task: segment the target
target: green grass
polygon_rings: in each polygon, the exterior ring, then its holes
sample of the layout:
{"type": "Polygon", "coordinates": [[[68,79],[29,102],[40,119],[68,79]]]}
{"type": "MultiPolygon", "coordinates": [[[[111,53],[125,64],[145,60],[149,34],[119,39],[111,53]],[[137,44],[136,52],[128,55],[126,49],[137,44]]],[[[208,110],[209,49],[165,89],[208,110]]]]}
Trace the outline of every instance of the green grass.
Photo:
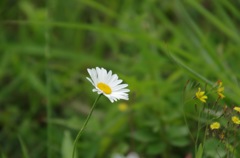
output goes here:
{"type": "MultiPolygon", "coordinates": [[[[134,151],[147,158],[163,157],[179,158],[194,152],[194,145],[190,137],[181,112],[184,86],[189,79],[193,83],[200,83],[202,87],[207,83],[209,87],[218,80],[223,80],[226,98],[221,102],[231,107],[239,104],[240,89],[239,84],[240,35],[239,30],[240,10],[239,12],[240,2],[236,1],[176,0],[141,0],[109,1],[105,0],[39,1],[21,0],[13,3],[9,1],[0,1],[0,108],[0,150],[2,157],[19,157],[23,153],[29,157],[67,157],[71,153],[69,145],[76,136],[84,121],[97,94],[91,92],[93,86],[85,79],[88,75],[86,68],[103,67],[116,73],[130,86],[130,100],[126,102],[130,108],[129,112],[123,113],[118,110],[118,104],[123,101],[111,104],[104,96],[99,102],[77,146],[78,156],[82,158],[102,158],[111,157],[115,153],[126,155],[129,151],[134,151]]],[[[186,111],[192,129],[194,129],[194,102],[190,102],[186,111]]],[[[193,86],[189,93],[190,101],[197,87],[193,86]]],[[[237,151],[235,157],[240,157],[237,151]]]]}

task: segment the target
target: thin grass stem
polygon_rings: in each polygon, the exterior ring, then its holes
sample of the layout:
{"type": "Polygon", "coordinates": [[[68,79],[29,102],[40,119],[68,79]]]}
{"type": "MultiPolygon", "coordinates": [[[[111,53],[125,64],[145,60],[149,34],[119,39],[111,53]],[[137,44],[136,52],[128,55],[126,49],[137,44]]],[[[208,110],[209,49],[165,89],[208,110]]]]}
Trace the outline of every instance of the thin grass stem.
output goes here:
{"type": "MultiPolygon", "coordinates": [[[[45,52],[45,68],[46,86],[46,102],[47,120],[47,157],[50,158],[51,158],[51,142],[52,138],[51,131],[51,117],[52,113],[51,106],[51,102],[50,100],[51,96],[50,77],[49,62],[50,56],[49,39],[49,27],[47,24],[45,27],[45,52]]],[[[47,16],[46,17],[46,21],[48,21],[48,9],[46,12],[47,16]]]]}
{"type": "Polygon", "coordinates": [[[200,132],[201,128],[199,127],[201,127],[200,120],[201,117],[205,107],[205,104],[203,104],[203,107],[201,111],[199,111],[198,115],[198,119],[197,130],[197,134],[195,144],[195,150],[196,152],[198,148],[198,144],[200,132]]]}

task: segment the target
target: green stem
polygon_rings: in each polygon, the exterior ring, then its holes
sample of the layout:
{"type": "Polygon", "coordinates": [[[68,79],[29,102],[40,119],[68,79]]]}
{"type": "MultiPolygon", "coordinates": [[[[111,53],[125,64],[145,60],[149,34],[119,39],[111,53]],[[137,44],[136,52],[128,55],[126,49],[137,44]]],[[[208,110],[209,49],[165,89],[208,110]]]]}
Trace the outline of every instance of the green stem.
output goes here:
{"type": "MultiPolygon", "coordinates": [[[[49,44],[50,38],[49,38],[50,36],[49,31],[50,29],[48,25],[46,25],[45,28],[45,43],[46,41],[45,48],[45,68],[46,86],[46,102],[47,120],[47,157],[50,158],[51,158],[51,144],[52,136],[51,129],[52,131],[51,118],[52,113],[51,104],[51,91],[50,74],[49,66],[50,56],[50,48],[49,44]]],[[[47,22],[49,22],[49,13],[47,9],[46,23],[47,22]]]]}
{"type": "Polygon", "coordinates": [[[90,111],[90,112],[87,117],[82,127],[78,133],[74,141],[74,145],[72,153],[72,158],[74,158],[75,154],[76,146],[77,143],[80,138],[80,137],[82,134],[82,133],[86,126],[91,116],[96,104],[102,95],[101,93],[96,99],[90,111]]]}
{"type": "Polygon", "coordinates": [[[195,141],[192,133],[191,132],[190,127],[187,121],[186,114],[184,110],[182,110],[183,115],[184,119],[184,121],[188,129],[189,134],[191,139],[192,139],[192,140],[195,145],[195,141]]]}
{"type": "MultiPolygon", "coordinates": [[[[181,110],[184,120],[185,123],[187,127],[190,137],[195,145],[195,141],[192,133],[191,132],[190,127],[187,121],[185,110],[184,111],[185,105],[188,101],[185,101],[184,103],[185,97],[186,99],[186,94],[185,94],[188,83],[189,85],[189,80],[188,80],[185,85],[184,87],[182,99],[182,106],[181,110]]],[[[189,99],[192,100],[192,99],[193,98],[189,99]]]]}
{"type": "Polygon", "coordinates": [[[203,107],[201,111],[199,111],[198,116],[197,132],[197,135],[195,143],[195,151],[199,150],[198,149],[198,144],[200,132],[201,128],[200,129],[201,125],[201,121],[200,123],[202,114],[203,113],[205,104],[203,104],[203,107]]]}

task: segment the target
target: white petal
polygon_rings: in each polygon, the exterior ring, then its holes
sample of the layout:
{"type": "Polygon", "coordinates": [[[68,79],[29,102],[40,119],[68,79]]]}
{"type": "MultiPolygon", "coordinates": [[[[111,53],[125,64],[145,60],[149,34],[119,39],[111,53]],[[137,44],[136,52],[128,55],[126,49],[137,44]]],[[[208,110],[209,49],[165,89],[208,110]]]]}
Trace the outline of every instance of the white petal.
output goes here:
{"type": "Polygon", "coordinates": [[[104,94],[113,104],[114,101],[114,97],[113,96],[104,94]]]}
{"type": "Polygon", "coordinates": [[[102,77],[101,76],[101,71],[99,67],[96,67],[96,72],[98,80],[99,81],[100,81],[102,77]]]}
{"type": "Polygon", "coordinates": [[[98,81],[100,82],[104,82],[104,79],[106,74],[106,70],[102,68],[98,68],[97,66],[96,70],[97,70],[98,81]]]}
{"type": "Polygon", "coordinates": [[[113,76],[112,74],[112,77],[109,82],[109,84],[113,83],[114,82],[118,79],[118,77],[115,73],[113,76]]]}
{"type": "Polygon", "coordinates": [[[127,84],[120,84],[122,85],[117,85],[117,86],[112,88],[112,91],[117,91],[121,89],[125,88],[129,85],[127,84]]]}
{"type": "Polygon", "coordinates": [[[96,86],[99,81],[97,71],[95,69],[91,72],[93,72],[93,79],[95,86],[96,86]]]}
{"type": "Polygon", "coordinates": [[[109,84],[111,87],[114,87],[118,85],[124,81],[121,80],[117,80],[109,84]]]}
{"type": "Polygon", "coordinates": [[[128,96],[129,95],[124,95],[117,94],[113,95],[115,98],[127,100],[129,99],[128,96]]]}
{"type": "Polygon", "coordinates": [[[94,87],[95,85],[91,79],[87,77],[86,76],[87,80],[89,80],[92,84],[94,87]]]}
{"type": "Polygon", "coordinates": [[[106,82],[107,85],[112,77],[112,71],[110,70],[107,75],[106,79],[105,83],[106,82]]]}
{"type": "Polygon", "coordinates": [[[130,90],[128,89],[121,89],[119,90],[115,91],[117,92],[130,92],[130,90]]]}
{"type": "Polygon", "coordinates": [[[97,82],[98,82],[96,70],[94,69],[87,69],[90,76],[94,84],[95,87],[97,82]]]}
{"type": "Polygon", "coordinates": [[[108,73],[106,69],[102,68],[102,71],[103,79],[104,82],[105,84],[108,79],[108,73]]]}

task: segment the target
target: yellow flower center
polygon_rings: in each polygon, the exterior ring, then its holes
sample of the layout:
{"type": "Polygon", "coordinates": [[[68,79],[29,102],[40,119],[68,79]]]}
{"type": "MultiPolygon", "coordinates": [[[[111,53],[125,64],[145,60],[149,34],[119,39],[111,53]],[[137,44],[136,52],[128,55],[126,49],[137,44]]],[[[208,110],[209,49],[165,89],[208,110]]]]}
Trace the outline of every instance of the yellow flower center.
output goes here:
{"type": "Polygon", "coordinates": [[[97,87],[101,90],[106,94],[111,94],[112,92],[111,88],[106,84],[101,82],[97,84],[97,87]]]}

